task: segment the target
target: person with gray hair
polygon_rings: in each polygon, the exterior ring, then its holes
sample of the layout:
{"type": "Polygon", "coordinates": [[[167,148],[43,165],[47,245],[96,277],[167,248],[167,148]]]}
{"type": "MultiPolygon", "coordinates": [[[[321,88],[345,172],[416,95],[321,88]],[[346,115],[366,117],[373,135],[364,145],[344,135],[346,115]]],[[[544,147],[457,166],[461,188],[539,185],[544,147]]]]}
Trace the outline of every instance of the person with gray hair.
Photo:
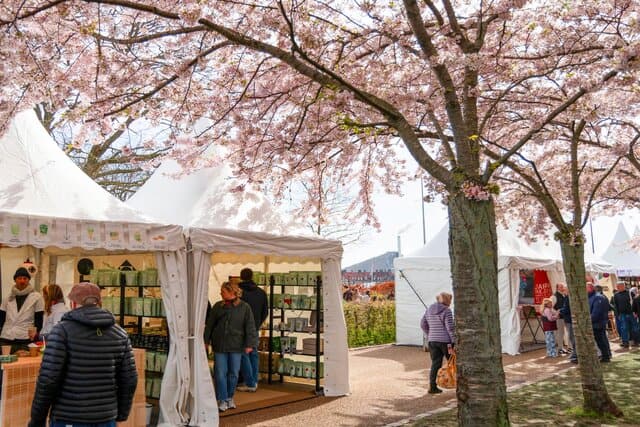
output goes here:
{"type": "Polygon", "coordinates": [[[443,392],[437,386],[436,381],[438,370],[442,367],[444,356],[448,358],[453,354],[455,341],[453,313],[450,308],[453,296],[449,293],[443,292],[436,296],[436,302],[428,307],[421,321],[421,327],[428,340],[428,346],[431,358],[430,381],[430,387],[427,393],[434,394],[443,392]]]}
{"type": "Polygon", "coordinates": [[[48,415],[51,427],[86,426],[115,427],[116,423],[127,419],[131,409],[138,378],[132,348],[126,331],[116,323],[113,315],[100,307],[102,293],[97,285],[87,282],[74,285],[69,294],[72,310],[63,315],[62,320],[54,326],[48,336],[31,409],[30,427],[44,427],[48,415]]]}

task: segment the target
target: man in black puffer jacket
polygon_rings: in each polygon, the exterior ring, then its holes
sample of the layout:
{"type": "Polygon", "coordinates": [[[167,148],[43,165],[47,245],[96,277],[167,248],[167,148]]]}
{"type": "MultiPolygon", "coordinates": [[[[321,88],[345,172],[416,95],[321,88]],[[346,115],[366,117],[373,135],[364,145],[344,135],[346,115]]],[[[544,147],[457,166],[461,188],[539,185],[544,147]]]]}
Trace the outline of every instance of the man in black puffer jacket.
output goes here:
{"type": "Polygon", "coordinates": [[[137,384],[137,373],[131,345],[127,333],[116,323],[112,314],[98,306],[101,300],[99,286],[89,283],[82,283],[74,286],[69,295],[73,310],[65,314],[62,319],[49,334],[32,404],[30,427],[45,426],[47,416],[50,415],[52,427],[80,424],[111,426],[128,418],[137,384]]]}

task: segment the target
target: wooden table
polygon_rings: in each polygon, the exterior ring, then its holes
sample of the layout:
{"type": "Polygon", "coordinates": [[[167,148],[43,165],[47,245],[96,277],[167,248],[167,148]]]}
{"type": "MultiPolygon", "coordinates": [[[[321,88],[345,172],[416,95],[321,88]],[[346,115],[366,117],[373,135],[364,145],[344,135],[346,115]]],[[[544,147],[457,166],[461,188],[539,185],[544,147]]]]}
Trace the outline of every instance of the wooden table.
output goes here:
{"type": "MultiPolygon", "coordinates": [[[[36,357],[21,357],[15,362],[2,364],[2,397],[0,401],[0,427],[7,427],[26,426],[30,420],[31,404],[35,391],[36,382],[42,360],[42,356],[36,357]]],[[[134,400],[130,415],[126,422],[118,423],[118,427],[146,427],[146,410],[144,365],[146,352],[142,349],[133,349],[138,377],[138,385],[134,396],[134,400]]]]}

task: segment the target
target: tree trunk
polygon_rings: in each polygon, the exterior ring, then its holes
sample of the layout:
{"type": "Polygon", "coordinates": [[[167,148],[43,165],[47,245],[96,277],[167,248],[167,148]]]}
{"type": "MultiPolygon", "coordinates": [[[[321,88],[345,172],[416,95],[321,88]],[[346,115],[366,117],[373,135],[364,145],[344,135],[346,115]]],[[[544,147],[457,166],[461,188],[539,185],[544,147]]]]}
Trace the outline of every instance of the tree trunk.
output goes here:
{"type": "Polygon", "coordinates": [[[449,205],[449,246],[454,296],[458,376],[457,380],[458,422],[459,426],[509,426],[506,394],[505,377],[502,363],[497,276],[497,241],[494,206],[492,201],[475,201],[466,199],[462,194],[450,194],[449,205]]]}
{"type": "Polygon", "coordinates": [[[570,245],[561,241],[562,256],[566,282],[569,288],[570,306],[579,363],[578,368],[581,379],[583,395],[583,410],[603,414],[607,413],[622,417],[622,411],[617,407],[608,394],[604,381],[600,364],[596,351],[596,346],[592,326],[589,306],[585,283],[584,245],[570,245]]]}

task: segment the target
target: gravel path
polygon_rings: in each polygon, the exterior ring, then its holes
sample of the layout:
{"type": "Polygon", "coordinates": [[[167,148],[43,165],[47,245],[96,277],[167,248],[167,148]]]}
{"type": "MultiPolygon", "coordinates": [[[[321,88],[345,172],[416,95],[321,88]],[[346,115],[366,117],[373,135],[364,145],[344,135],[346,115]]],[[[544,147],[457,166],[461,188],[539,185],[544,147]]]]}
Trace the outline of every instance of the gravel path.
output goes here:
{"type": "MultiPolygon", "coordinates": [[[[223,427],[256,425],[278,427],[289,426],[293,427],[334,426],[373,426],[394,423],[447,406],[455,404],[455,392],[451,390],[435,396],[427,394],[429,361],[428,354],[418,347],[386,345],[350,351],[350,380],[352,393],[348,396],[337,398],[323,397],[223,418],[219,424],[223,427]]],[[[567,358],[546,359],[544,348],[519,355],[503,357],[508,387],[512,388],[533,381],[538,381],[575,366],[569,363],[567,358]]]]}

